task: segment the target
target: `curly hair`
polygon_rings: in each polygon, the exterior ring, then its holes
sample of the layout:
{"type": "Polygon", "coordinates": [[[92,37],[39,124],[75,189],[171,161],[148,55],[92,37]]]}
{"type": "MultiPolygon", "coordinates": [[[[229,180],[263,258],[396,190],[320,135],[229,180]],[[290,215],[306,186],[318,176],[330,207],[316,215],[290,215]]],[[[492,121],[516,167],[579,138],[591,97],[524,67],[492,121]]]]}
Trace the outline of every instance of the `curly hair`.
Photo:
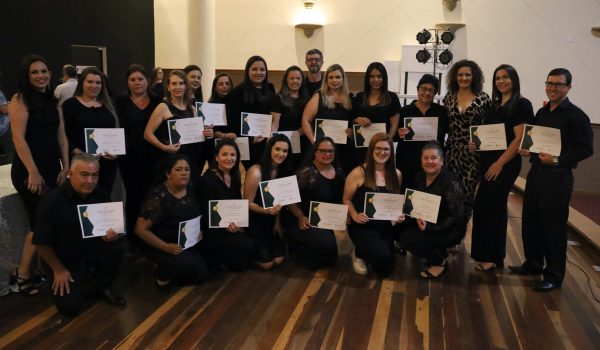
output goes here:
{"type": "Polygon", "coordinates": [[[476,62],[469,60],[465,59],[457,62],[452,65],[447,75],[447,87],[448,91],[455,93],[457,92],[459,88],[457,78],[458,73],[459,69],[463,67],[467,67],[471,69],[472,75],[472,82],[470,87],[472,92],[476,94],[482,91],[484,81],[485,81],[482,70],[476,62]]]}

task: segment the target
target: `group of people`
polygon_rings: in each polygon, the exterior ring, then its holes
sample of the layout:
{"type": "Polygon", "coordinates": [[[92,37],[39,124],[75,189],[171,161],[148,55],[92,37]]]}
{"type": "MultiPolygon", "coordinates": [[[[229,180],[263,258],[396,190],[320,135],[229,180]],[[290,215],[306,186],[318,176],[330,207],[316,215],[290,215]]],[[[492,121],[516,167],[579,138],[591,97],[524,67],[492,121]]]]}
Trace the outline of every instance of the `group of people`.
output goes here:
{"type": "Polygon", "coordinates": [[[448,92],[441,106],[433,101],[441,84],[435,76],[425,73],[417,85],[417,100],[401,108],[398,96],[389,90],[385,65],[375,61],[366,70],[363,91],[354,96],[349,92],[344,68],[335,63],[322,72],[323,56],[317,48],[306,52],[307,75],[296,65],[285,70],[279,93],[269,81],[266,61],[258,55],[248,58],[243,82],[235,87],[229,74],[216,75],[208,102],[225,104],[227,126],[204,125],[204,143],[170,144],[167,120],[198,117],[194,103],[203,100],[200,67],[193,65],[164,74],[159,67],[150,74],[140,65],[131,65],[126,72],[127,92],[113,100],[108,94],[105,74],[91,66],[80,73],[74,95],[60,104],[49,88],[50,74],[46,60],[38,55],[25,57],[19,71],[19,90],[8,106],[16,155],[12,168],[12,182],[23,200],[31,226],[24,243],[21,261],[10,277],[11,291],[37,295],[42,277],[48,276],[60,312],[75,315],[83,304],[83,284],[92,265],[98,291],[110,304],[123,305],[126,300],[110,287],[126,245],[120,233],[109,230],[105,237],[82,239],[76,209],[77,205],[108,202],[118,168],[126,191],[125,218],[129,247],[138,249],[154,263],[153,280],[161,290],[175,283],[201,283],[224,271],[240,271],[254,264],[269,270],[291,256],[304,267],[314,269],[336,263],[338,253],[334,231],[311,226],[308,219],[311,201],[345,204],[348,208],[347,232],[355,247],[352,257],[353,270],[361,275],[372,271],[382,278],[393,274],[396,245],[425,260],[422,278],[438,278],[448,270],[447,249],[463,240],[468,222],[473,217],[472,256],[479,271],[491,271],[504,265],[507,222],[507,196],[521,168],[521,155],[532,158],[523,212],[524,265],[510,267],[515,274],[543,274],[543,280],[534,288],[545,291],[558,287],[564,279],[568,206],[573,183],[572,168],[593,153],[590,119],[566,98],[572,83],[568,69],[552,69],[545,82],[549,103],[534,115],[532,104],[520,94],[519,76],[513,66],[501,65],[493,72],[492,97],[483,92],[484,74],[475,62],[464,59],[453,64],[447,75],[448,92]],[[365,192],[402,194],[408,188],[442,197],[436,224],[402,214],[392,221],[370,220],[365,214],[365,192]],[[241,136],[241,113],[272,114],[272,131],[299,131],[302,153],[293,155],[291,141],[284,134],[249,138],[250,159],[242,161],[236,138],[241,136]],[[561,129],[561,155],[534,154],[518,149],[525,123],[561,129]],[[127,154],[119,157],[105,152],[95,157],[86,153],[84,128],[124,128],[127,154]],[[258,183],[296,174],[302,201],[296,204],[263,208],[258,183]],[[208,227],[209,200],[243,199],[249,201],[249,228],[231,221],[225,229],[208,227]],[[499,151],[477,151],[469,138],[469,126],[504,123],[507,149],[499,151]],[[438,117],[437,141],[408,141],[404,118],[438,117]],[[178,243],[179,223],[200,216],[203,240],[185,251],[178,243]],[[315,119],[347,121],[347,144],[337,144],[328,135],[315,135],[315,119]],[[374,123],[386,123],[386,132],[374,134],[365,148],[354,148],[352,125],[368,126],[374,123]],[[42,270],[34,261],[36,250],[44,261],[42,270]]]}

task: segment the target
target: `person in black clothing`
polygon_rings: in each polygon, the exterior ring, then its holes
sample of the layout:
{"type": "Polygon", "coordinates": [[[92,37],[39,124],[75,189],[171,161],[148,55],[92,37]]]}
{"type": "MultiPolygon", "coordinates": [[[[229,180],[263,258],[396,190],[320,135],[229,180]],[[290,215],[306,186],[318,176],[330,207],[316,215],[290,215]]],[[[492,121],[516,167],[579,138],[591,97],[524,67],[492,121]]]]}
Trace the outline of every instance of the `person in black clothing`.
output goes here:
{"type": "Polygon", "coordinates": [[[567,69],[557,68],[549,72],[545,85],[549,103],[536,113],[532,124],[559,129],[561,138],[561,151],[557,157],[543,152],[530,155],[528,151],[520,150],[521,155],[530,156],[531,168],[527,176],[527,184],[524,197],[522,235],[525,257],[525,262],[519,266],[510,266],[511,272],[519,274],[543,274],[543,280],[533,288],[538,291],[550,291],[560,286],[564,278],[566,266],[567,234],[567,225],[569,206],[574,180],[572,172],[579,162],[593,155],[593,134],[588,116],[568,99],[567,95],[571,88],[572,75],[567,69]]]}
{"type": "MultiPolygon", "coordinates": [[[[397,131],[398,127],[400,108],[400,103],[398,97],[395,93],[388,91],[388,81],[387,72],[384,65],[379,62],[372,62],[367,68],[365,75],[363,92],[358,93],[353,104],[353,122],[362,126],[368,126],[374,123],[385,123],[388,136],[393,139],[397,131]]],[[[355,162],[358,164],[364,162],[366,154],[366,148],[355,148],[355,162]]]]}
{"type": "Polygon", "coordinates": [[[126,198],[125,206],[126,218],[126,229],[129,241],[133,249],[137,244],[137,236],[133,234],[137,216],[139,212],[142,199],[150,189],[153,181],[152,177],[155,167],[156,152],[153,148],[143,137],[144,131],[152,113],[161,101],[150,93],[148,76],[145,67],[135,64],[128,67],[126,78],[128,88],[127,92],[116,99],[116,104],[120,126],[124,128],[126,148],[126,155],[119,157],[119,167],[125,188],[126,198]]]}
{"type": "Polygon", "coordinates": [[[311,226],[308,219],[311,201],[341,204],[345,177],[335,158],[335,144],[331,138],[326,137],[316,140],[297,174],[296,172],[302,203],[289,205],[287,211],[283,216],[283,223],[290,242],[292,252],[298,262],[307,268],[314,269],[336,262],[338,254],[337,245],[333,230],[322,229],[311,226]]]}
{"type": "MultiPolygon", "coordinates": [[[[518,154],[519,145],[523,132],[524,124],[530,122],[533,117],[533,108],[531,102],[520,95],[520,83],[518,74],[512,66],[506,65],[500,65],[494,72],[494,82],[492,92],[492,108],[484,115],[482,124],[504,124],[507,145],[507,149],[503,151],[481,151],[479,158],[479,166],[480,182],[476,194],[474,203],[471,257],[476,261],[475,269],[482,271],[491,271],[495,268],[504,266],[503,261],[506,254],[506,236],[508,216],[507,203],[509,193],[521,169],[521,158],[518,154]]],[[[476,143],[472,142],[468,145],[471,150],[475,149],[476,143]]]]}
{"type": "MultiPolygon", "coordinates": [[[[231,93],[233,88],[233,83],[231,77],[226,73],[221,73],[216,75],[214,79],[212,84],[211,95],[208,101],[210,103],[218,103],[226,105],[226,120],[229,120],[227,116],[229,114],[227,111],[227,105],[231,93]]],[[[232,132],[227,132],[228,128],[227,126],[215,126],[214,128],[215,138],[225,138],[236,139],[236,133],[232,132]]]]}
{"type": "Polygon", "coordinates": [[[233,140],[225,138],[217,142],[214,157],[208,169],[201,178],[199,193],[202,218],[202,230],[205,239],[199,244],[212,270],[218,270],[220,266],[224,266],[231,270],[238,271],[248,267],[254,248],[253,240],[234,222],[230,222],[226,228],[209,228],[209,216],[212,212],[208,201],[215,200],[232,200],[241,199],[241,177],[239,169],[240,159],[238,146],[233,140]]]}
{"type": "Polygon", "coordinates": [[[445,138],[448,128],[448,118],[444,107],[434,102],[434,96],[439,92],[439,80],[434,76],[430,74],[424,74],[419,81],[417,87],[417,100],[403,107],[400,112],[400,118],[398,133],[398,147],[396,155],[396,167],[401,170],[403,175],[402,192],[407,188],[414,188],[416,174],[421,170],[421,150],[428,141],[404,141],[409,134],[410,130],[404,127],[404,119],[408,118],[431,117],[438,117],[438,127],[437,140],[443,148],[445,138]]]}
{"type": "MultiPolygon", "coordinates": [[[[242,112],[262,114],[271,114],[271,104],[275,91],[274,87],[268,80],[268,71],[266,62],[261,56],[253,56],[248,59],[245,68],[245,72],[244,81],[233,89],[227,105],[227,133],[234,133],[239,136],[241,132],[241,116],[242,112]]],[[[265,147],[265,137],[250,137],[250,161],[243,161],[244,166],[247,170],[252,165],[257,163],[265,147]]]]}
{"type": "Polygon", "coordinates": [[[306,88],[309,98],[315,94],[321,87],[324,74],[321,70],[323,63],[323,55],[321,51],[315,48],[310,50],[306,52],[305,58],[305,63],[308,69],[305,79],[303,81],[303,86],[306,88]]]}
{"type": "Polygon", "coordinates": [[[73,156],[69,173],[69,181],[49,193],[40,203],[38,210],[37,224],[33,239],[39,253],[47,265],[46,270],[49,277],[55,304],[59,312],[66,316],[75,316],[81,311],[85,298],[86,272],[93,268],[96,291],[111,304],[119,306],[125,305],[126,300],[111,288],[111,284],[117,276],[119,267],[125,246],[120,234],[112,229],[108,229],[105,236],[83,239],[77,207],[78,205],[110,202],[110,195],[102,187],[97,187],[99,174],[99,162],[94,156],[84,153],[73,156]]]}
{"type": "Polygon", "coordinates": [[[466,208],[466,197],[464,187],[460,181],[444,164],[444,156],[442,146],[435,141],[427,143],[423,148],[421,160],[422,164],[422,172],[418,173],[415,182],[415,190],[441,196],[441,201],[436,225],[419,218],[413,218],[407,222],[403,231],[399,236],[399,240],[402,246],[414,255],[425,259],[426,267],[419,276],[423,278],[438,278],[449,268],[446,260],[447,254],[447,248],[458,244],[464,236],[468,219],[466,208]]]}
{"type": "Polygon", "coordinates": [[[150,90],[153,95],[158,98],[162,100],[165,95],[165,88],[163,82],[163,71],[161,67],[156,67],[151,71],[150,82],[150,90]]]}
{"type": "MultiPolygon", "coordinates": [[[[272,127],[272,131],[298,131],[301,136],[301,149],[309,149],[310,143],[304,135],[301,124],[303,111],[307,100],[307,93],[303,83],[302,70],[297,66],[291,66],[285,72],[281,84],[281,88],[278,94],[274,97],[271,108],[271,113],[273,118],[272,127]]],[[[300,165],[302,153],[290,154],[293,169],[295,169],[300,165]]]]}

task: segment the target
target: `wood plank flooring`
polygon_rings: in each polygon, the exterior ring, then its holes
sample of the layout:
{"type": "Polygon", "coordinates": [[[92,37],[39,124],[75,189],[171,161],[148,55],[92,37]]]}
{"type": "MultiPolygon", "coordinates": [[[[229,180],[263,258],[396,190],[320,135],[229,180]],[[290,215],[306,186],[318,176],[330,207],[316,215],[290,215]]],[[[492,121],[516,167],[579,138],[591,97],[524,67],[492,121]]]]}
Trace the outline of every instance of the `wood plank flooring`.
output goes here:
{"type": "MultiPolygon", "coordinates": [[[[102,302],[91,302],[86,312],[74,319],[64,318],[57,314],[48,292],[34,298],[15,295],[0,298],[0,348],[13,349],[379,349],[597,349],[600,342],[600,304],[593,301],[585,274],[572,263],[568,263],[566,281],[560,290],[542,294],[530,290],[535,278],[510,275],[506,270],[493,273],[476,272],[469,256],[470,238],[450,255],[450,271],[439,280],[431,281],[418,278],[417,274],[422,268],[421,261],[410,255],[397,257],[397,269],[391,277],[385,280],[353,274],[349,255],[352,245],[344,232],[338,235],[340,257],[335,267],[316,271],[305,270],[290,262],[270,272],[254,270],[224,276],[201,286],[176,288],[169,292],[158,291],[152,284],[150,263],[141,257],[128,256],[116,288],[129,299],[126,309],[114,308],[102,302]]],[[[591,265],[600,265],[600,252],[574,234],[569,239],[579,241],[579,245],[569,245],[568,258],[590,275],[592,288],[599,295],[600,272],[594,270],[591,265]]],[[[511,195],[509,201],[510,214],[506,264],[522,262],[521,229],[521,195],[511,195]]]]}

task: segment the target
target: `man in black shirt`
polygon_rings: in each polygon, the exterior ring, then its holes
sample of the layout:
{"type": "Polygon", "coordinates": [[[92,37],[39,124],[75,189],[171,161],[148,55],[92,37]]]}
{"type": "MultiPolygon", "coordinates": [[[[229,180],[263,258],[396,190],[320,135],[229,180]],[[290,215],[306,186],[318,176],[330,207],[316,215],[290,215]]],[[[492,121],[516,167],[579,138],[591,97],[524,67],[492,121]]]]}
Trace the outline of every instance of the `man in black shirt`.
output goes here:
{"type": "Polygon", "coordinates": [[[321,88],[321,85],[323,77],[323,72],[321,72],[321,68],[323,64],[323,55],[321,51],[317,49],[310,49],[306,54],[306,59],[305,63],[308,69],[308,71],[303,82],[307,89],[309,98],[317,91],[321,88]]]}
{"type": "Polygon", "coordinates": [[[56,305],[60,313],[67,316],[75,316],[80,312],[84,299],[84,282],[88,271],[93,269],[96,289],[100,295],[113,305],[124,305],[127,300],[114,292],[110,286],[117,274],[120,261],[124,251],[124,242],[114,230],[108,229],[106,236],[84,239],[81,231],[77,205],[110,202],[110,196],[106,191],[98,187],[99,162],[96,158],[88,154],[73,156],[69,173],[69,180],[43,198],[39,205],[36,224],[39,225],[33,237],[33,242],[42,258],[46,262],[56,305]]]}
{"type": "MultiPolygon", "coordinates": [[[[561,150],[559,156],[553,156],[547,153],[531,154],[531,169],[528,174],[523,207],[522,237],[526,261],[522,265],[509,267],[513,273],[527,275],[543,274],[543,280],[533,288],[538,291],[550,291],[560,286],[564,278],[566,266],[567,234],[566,234],[570,200],[574,181],[572,169],[576,168],[578,162],[590,157],[593,153],[593,136],[589,118],[583,111],[569,101],[567,95],[571,88],[572,75],[567,69],[557,68],[550,72],[545,83],[549,103],[536,113],[533,124],[559,129],[561,138],[561,150]]],[[[530,156],[529,152],[521,150],[521,155],[530,156]]]]}

